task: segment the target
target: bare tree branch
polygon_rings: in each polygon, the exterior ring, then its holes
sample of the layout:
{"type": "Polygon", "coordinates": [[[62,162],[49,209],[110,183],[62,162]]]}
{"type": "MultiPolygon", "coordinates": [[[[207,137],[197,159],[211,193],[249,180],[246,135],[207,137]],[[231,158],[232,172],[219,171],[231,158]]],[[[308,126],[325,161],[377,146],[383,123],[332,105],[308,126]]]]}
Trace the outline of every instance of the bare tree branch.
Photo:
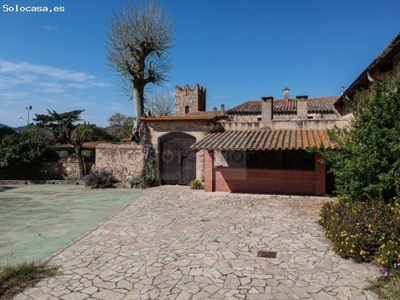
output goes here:
{"type": "Polygon", "coordinates": [[[170,116],[175,114],[175,99],[173,95],[173,94],[166,92],[163,93],[155,94],[151,94],[149,98],[146,102],[146,107],[147,115],[149,111],[150,112],[152,116],[170,116]]]}
{"type": "Polygon", "coordinates": [[[134,99],[136,114],[135,127],[137,128],[143,114],[144,104],[144,92],[145,86],[149,83],[160,85],[167,80],[166,74],[171,70],[171,61],[168,51],[172,46],[173,38],[173,24],[172,20],[162,7],[151,1],[149,2],[143,2],[138,6],[131,4],[124,7],[118,14],[114,13],[112,18],[108,25],[109,29],[106,35],[107,39],[107,58],[111,67],[122,77],[122,90],[134,99]]]}

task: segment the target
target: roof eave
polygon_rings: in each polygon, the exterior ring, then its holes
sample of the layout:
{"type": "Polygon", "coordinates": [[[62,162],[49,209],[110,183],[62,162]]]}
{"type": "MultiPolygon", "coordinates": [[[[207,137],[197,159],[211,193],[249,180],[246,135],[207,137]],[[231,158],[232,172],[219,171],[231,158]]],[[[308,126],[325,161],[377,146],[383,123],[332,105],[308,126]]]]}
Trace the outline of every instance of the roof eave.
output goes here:
{"type": "Polygon", "coordinates": [[[372,71],[377,68],[384,59],[400,48],[400,32],[389,44],[370,64],[343,93],[341,97],[334,103],[334,105],[337,109],[337,106],[342,104],[344,102],[344,98],[349,94],[354,93],[358,86],[360,82],[364,82],[368,81],[368,78],[367,73],[372,71]]]}

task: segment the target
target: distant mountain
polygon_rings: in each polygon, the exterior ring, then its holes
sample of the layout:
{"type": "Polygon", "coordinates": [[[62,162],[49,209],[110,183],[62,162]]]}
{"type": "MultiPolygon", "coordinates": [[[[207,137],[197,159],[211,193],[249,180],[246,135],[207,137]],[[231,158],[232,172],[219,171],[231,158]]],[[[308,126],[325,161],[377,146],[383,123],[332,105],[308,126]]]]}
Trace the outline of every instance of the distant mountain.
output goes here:
{"type": "Polygon", "coordinates": [[[17,133],[22,132],[27,130],[27,126],[26,125],[24,126],[14,127],[14,128],[4,124],[0,123],[0,128],[7,127],[8,127],[16,131],[17,133]]]}

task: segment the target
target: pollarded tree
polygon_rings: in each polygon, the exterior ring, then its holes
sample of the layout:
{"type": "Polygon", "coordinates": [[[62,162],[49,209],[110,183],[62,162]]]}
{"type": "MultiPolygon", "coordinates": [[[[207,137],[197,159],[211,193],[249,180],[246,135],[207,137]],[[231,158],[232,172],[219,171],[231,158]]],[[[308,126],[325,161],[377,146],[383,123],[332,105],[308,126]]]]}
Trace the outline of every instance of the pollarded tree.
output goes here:
{"type": "Polygon", "coordinates": [[[163,7],[158,5],[152,1],[144,2],[137,6],[131,4],[126,6],[121,10],[119,14],[114,13],[113,17],[109,24],[109,29],[107,33],[107,57],[112,68],[123,78],[123,82],[129,85],[122,85],[126,92],[134,92],[129,94],[134,100],[136,117],[134,127],[137,130],[144,112],[144,91],[147,84],[151,83],[160,85],[167,80],[166,75],[171,68],[170,58],[167,51],[172,47],[173,37],[173,23],[171,18],[165,11],[163,7]]]}
{"type": "Polygon", "coordinates": [[[388,203],[399,195],[400,185],[400,78],[390,78],[384,81],[375,83],[370,90],[358,94],[354,102],[349,103],[354,119],[349,130],[337,130],[333,132],[332,139],[340,145],[340,150],[335,152],[327,151],[323,154],[325,160],[330,167],[336,179],[336,189],[338,194],[348,196],[354,199],[364,201],[370,198],[383,197],[388,203]]]}

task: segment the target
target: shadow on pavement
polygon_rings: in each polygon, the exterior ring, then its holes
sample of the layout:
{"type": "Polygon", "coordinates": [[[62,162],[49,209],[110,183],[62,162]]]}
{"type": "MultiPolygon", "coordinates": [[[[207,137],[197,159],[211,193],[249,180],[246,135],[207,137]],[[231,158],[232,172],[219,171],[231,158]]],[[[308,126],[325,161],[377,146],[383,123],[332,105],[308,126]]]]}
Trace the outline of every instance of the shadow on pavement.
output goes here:
{"type": "Polygon", "coordinates": [[[18,188],[16,187],[4,186],[0,186],[0,192],[4,192],[10,190],[18,188]]]}

